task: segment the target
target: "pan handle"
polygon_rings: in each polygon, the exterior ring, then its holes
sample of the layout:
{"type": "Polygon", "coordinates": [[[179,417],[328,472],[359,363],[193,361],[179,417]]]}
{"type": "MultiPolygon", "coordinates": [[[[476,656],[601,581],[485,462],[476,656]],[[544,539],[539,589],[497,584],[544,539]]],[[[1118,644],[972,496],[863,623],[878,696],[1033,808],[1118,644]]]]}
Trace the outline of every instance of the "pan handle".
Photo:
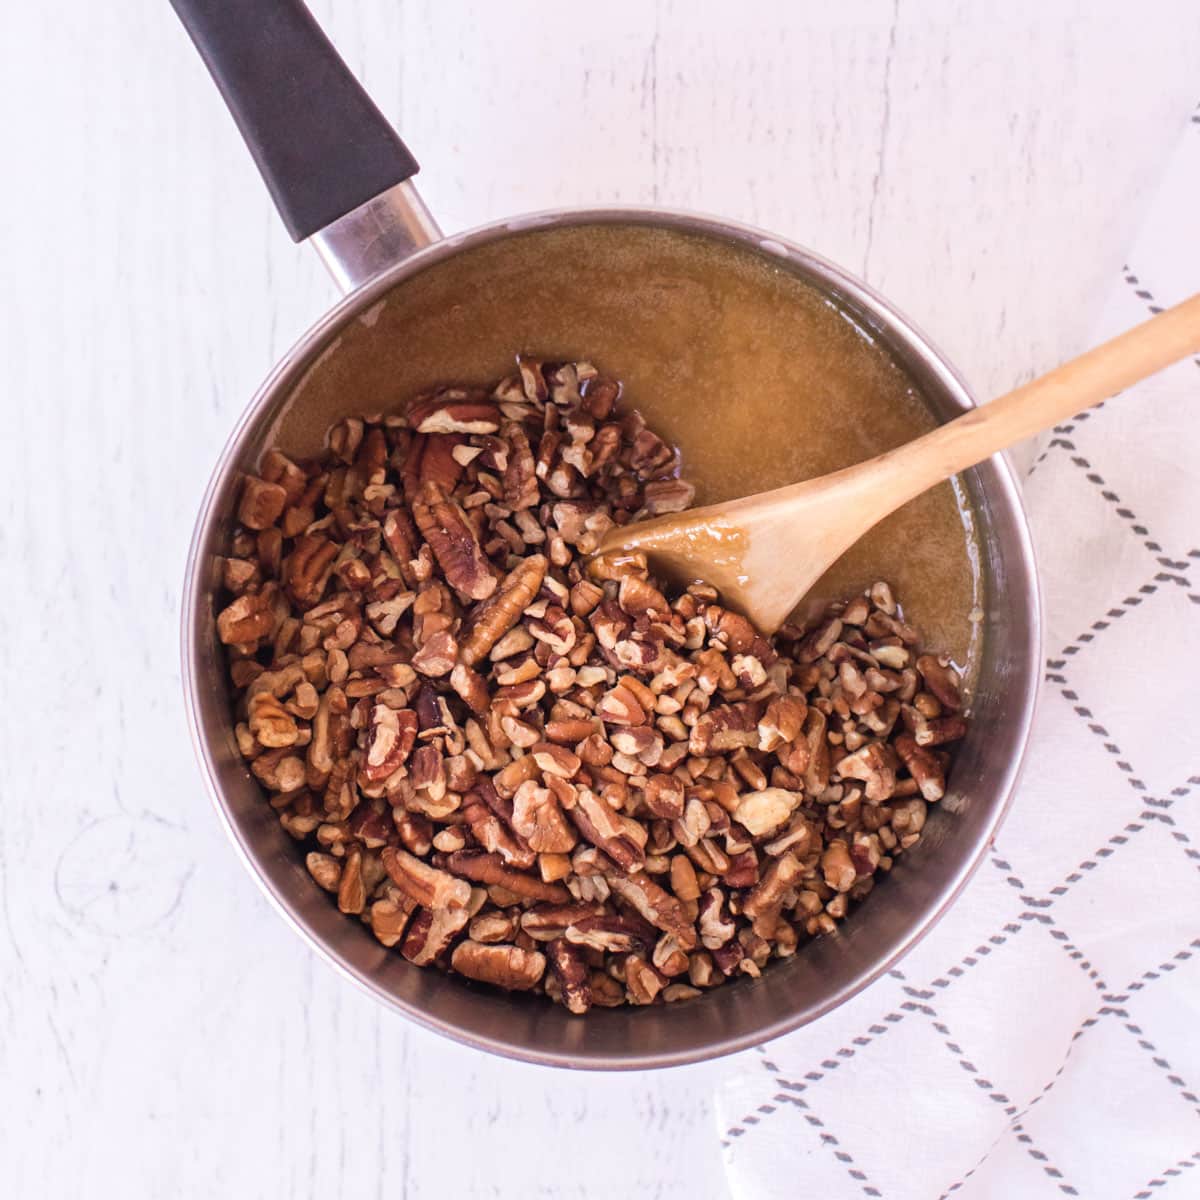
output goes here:
{"type": "Polygon", "coordinates": [[[170,0],[232,113],[293,241],[310,239],[344,292],[441,237],[440,231],[411,183],[419,164],[349,70],[301,0],[170,0]]]}

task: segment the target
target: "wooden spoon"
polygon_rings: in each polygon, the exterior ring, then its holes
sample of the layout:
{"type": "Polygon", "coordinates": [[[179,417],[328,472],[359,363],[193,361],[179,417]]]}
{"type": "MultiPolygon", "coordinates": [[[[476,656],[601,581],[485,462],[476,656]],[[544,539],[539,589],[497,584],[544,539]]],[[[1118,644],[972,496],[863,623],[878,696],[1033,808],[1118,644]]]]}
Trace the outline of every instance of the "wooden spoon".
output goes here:
{"type": "Polygon", "coordinates": [[[740,499],[614,528],[600,543],[597,556],[643,551],[670,577],[707,580],[720,591],[724,603],[745,613],[764,634],[774,632],[835,560],[879,521],[928,488],[1034,434],[1051,427],[1188,355],[1200,353],[1200,294],[1044,375],[900,447],[832,474],[740,499]]]}

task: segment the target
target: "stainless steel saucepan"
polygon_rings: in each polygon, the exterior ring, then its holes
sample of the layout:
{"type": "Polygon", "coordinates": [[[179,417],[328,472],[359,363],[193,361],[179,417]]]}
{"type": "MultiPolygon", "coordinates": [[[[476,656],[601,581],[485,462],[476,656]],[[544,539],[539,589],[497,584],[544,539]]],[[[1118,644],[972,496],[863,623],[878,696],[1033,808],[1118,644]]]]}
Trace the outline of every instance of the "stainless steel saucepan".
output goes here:
{"type": "MultiPolygon", "coordinates": [[[[724,243],[814,288],[885,348],[941,420],[950,419],[974,402],[952,367],[902,315],[865,285],[805,248],[731,222],[659,210],[562,211],[502,221],[446,239],[414,190],[415,161],[338,57],[299,0],[172,0],[241,128],[294,240],[310,240],[343,291],[342,299],[279,362],[251,401],[215,466],[195,528],[183,594],[182,659],[188,713],[196,750],[216,806],[248,868],[287,920],[329,962],[380,1000],[420,1024],[483,1050],[541,1063],[582,1068],[645,1068],[685,1063],[741,1050],[810,1022],[848,999],[896,962],[945,913],[983,857],[1012,796],[1032,720],[1041,659],[1040,606],[1033,551],[1017,484],[1005,460],[994,459],[963,475],[982,550],[984,631],[971,732],[961,746],[948,799],[931,812],[924,839],[832,936],[815,940],[756,980],[721,989],[679,1006],[594,1011],[582,1019],[531,997],[491,994],[410,964],[336,909],[308,877],[298,846],[285,834],[237,752],[222,653],[214,628],[215,590],[242,477],[270,443],[313,453],[325,429],[340,416],[398,402],[397,381],[456,378],[481,345],[518,347],[533,337],[565,358],[586,353],[620,364],[622,336],[633,336],[638,318],[623,301],[631,266],[605,250],[607,232],[642,240],[637,271],[646,272],[680,344],[665,348],[676,354],[704,354],[708,314],[696,310],[703,298],[667,242],[724,243]]],[[[804,436],[797,420],[776,412],[772,439],[804,436]]]]}

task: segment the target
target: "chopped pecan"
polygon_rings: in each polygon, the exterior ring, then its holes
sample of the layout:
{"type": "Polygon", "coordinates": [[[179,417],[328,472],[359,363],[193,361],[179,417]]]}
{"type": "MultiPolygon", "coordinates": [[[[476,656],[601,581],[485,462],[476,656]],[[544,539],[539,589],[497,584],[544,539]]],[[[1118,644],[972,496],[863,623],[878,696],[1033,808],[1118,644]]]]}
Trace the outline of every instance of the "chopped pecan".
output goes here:
{"type": "Polygon", "coordinates": [[[721,753],[744,747],[757,747],[759,739],[758,717],[754,706],[746,703],[738,703],[712,708],[698,719],[691,732],[689,747],[692,755],[704,755],[716,752],[721,753]]]}
{"type": "Polygon", "coordinates": [[[463,389],[447,388],[410,406],[407,414],[411,425],[421,434],[487,434],[496,432],[500,424],[500,412],[496,405],[479,399],[463,389]]]}
{"type": "Polygon", "coordinates": [[[607,724],[623,726],[634,726],[643,724],[646,719],[646,713],[631,690],[623,683],[618,685],[603,695],[596,707],[596,714],[607,724]]]}
{"type": "Polygon", "coordinates": [[[534,555],[522,559],[503,580],[494,594],[473,612],[469,630],[460,650],[461,660],[468,666],[474,666],[519,619],[526,606],[533,600],[541,586],[549,562],[543,555],[534,555]]]}
{"type": "Polygon", "coordinates": [[[337,546],[319,534],[305,534],[296,541],[291,554],[283,562],[283,576],[286,590],[295,602],[303,607],[309,607],[319,599],[325,588],[338,552],[337,546]]]}
{"type": "Polygon", "coordinates": [[[603,914],[584,918],[570,925],[565,932],[566,940],[570,943],[595,950],[619,953],[634,951],[647,953],[654,941],[653,930],[647,931],[640,923],[621,916],[603,914]]]}
{"type": "Polygon", "coordinates": [[[460,505],[448,497],[437,482],[430,481],[423,484],[412,506],[413,517],[419,530],[431,547],[447,581],[464,600],[479,601],[487,599],[496,591],[497,581],[481,548],[474,528],[460,505]]]}
{"type": "Polygon", "coordinates": [[[549,943],[546,950],[547,958],[562,995],[564,1005],[575,1015],[583,1014],[591,1007],[592,997],[588,968],[581,950],[560,936],[549,943]]]}
{"type": "Polygon", "coordinates": [[[846,892],[855,882],[858,874],[845,841],[838,839],[831,841],[821,856],[821,867],[825,883],[837,892],[846,892]]]}
{"type": "Polygon", "coordinates": [[[644,796],[647,807],[655,816],[666,819],[674,819],[682,816],[684,812],[685,790],[683,782],[674,776],[660,773],[649,776],[645,785],[644,796]]]}
{"type": "Polygon", "coordinates": [[[498,855],[506,863],[521,870],[532,867],[536,860],[536,852],[512,826],[513,813],[511,807],[504,808],[499,802],[501,800],[487,779],[481,779],[467,798],[462,810],[463,819],[467,822],[476,841],[487,852],[498,855]]]}
{"type": "Polygon", "coordinates": [[[958,676],[955,670],[936,656],[927,654],[917,658],[916,667],[929,691],[934,695],[943,707],[951,712],[957,712],[962,705],[958,676]]]}
{"type": "Polygon", "coordinates": [[[421,909],[413,919],[403,940],[401,952],[406,959],[419,966],[430,965],[440,957],[466,925],[471,917],[466,907],[459,908],[421,909]]]}
{"type": "Polygon", "coordinates": [[[740,798],[734,813],[735,819],[754,837],[764,836],[771,833],[788,820],[803,798],[801,793],[773,787],[756,792],[745,793],[740,798]]]}
{"type": "Polygon", "coordinates": [[[570,899],[570,893],[561,885],[543,883],[540,879],[506,867],[498,854],[474,851],[458,851],[447,856],[447,867],[454,874],[478,883],[498,885],[523,898],[542,901],[553,904],[566,904],[570,899]]]}
{"type": "Polygon", "coordinates": [[[313,878],[325,891],[337,893],[341,877],[341,865],[338,859],[331,855],[317,852],[310,852],[305,859],[307,869],[313,878]]]}
{"type": "Polygon", "coordinates": [[[780,696],[771,700],[758,724],[758,749],[765,752],[775,751],[782,745],[793,743],[801,734],[807,709],[804,701],[791,696],[780,696]]]}
{"type": "Polygon", "coordinates": [[[359,768],[360,778],[369,783],[385,780],[405,763],[413,747],[417,732],[417,716],[411,709],[395,710],[384,704],[377,704],[372,707],[365,757],[359,768]]]}
{"type": "Polygon", "coordinates": [[[249,594],[238,597],[220,613],[217,619],[218,636],[223,644],[238,645],[252,643],[270,635],[274,627],[273,597],[271,592],[266,589],[257,594],[249,594]]]}
{"type": "Polygon", "coordinates": [[[674,469],[676,461],[676,453],[670,446],[650,430],[643,429],[636,435],[630,460],[630,467],[643,479],[655,479],[671,473],[674,469]]]}
{"type": "Polygon", "coordinates": [[[509,990],[528,990],[536,986],[546,971],[546,958],[540,951],[526,950],[514,945],[489,945],[467,939],[456,946],[451,957],[451,964],[456,971],[470,978],[509,990]]]}
{"type": "Polygon", "coordinates": [[[413,901],[397,889],[397,894],[394,898],[384,897],[372,903],[368,911],[367,920],[376,938],[386,947],[394,947],[403,937],[411,916],[416,907],[413,901]]]}
{"type": "Polygon", "coordinates": [[[489,707],[490,699],[486,680],[476,671],[462,663],[458,663],[452,669],[450,675],[450,685],[471,710],[478,715],[486,713],[489,707]]]}
{"type": "Polygon", "coordinates": [[[533,851],[551,853],[568,853],[575,846],[577,839],[565,818],[557,801],[548,788],[539,787],[535,781],[525,781],[518,786],[513,798],[513,828],[526,839],[533,851]]]}
{"type": "Polygon", "coordinates": [[[514,511],[522,511],[535,508],[539,500],[539,490],[535,470],[534,457],[527,437],[520,425],[514,423],[504,427],[504,435],[510,446],[509,455],[503,478],[505,504],[514,511]]]}
{"type": "Polygon", "coordinates": [[[932,747],[958,740],[965,736],[968,726],[966,719],[957,715],[952,715],[928,720],[923,728],[914,734],[914,739],[921,747],[932,747]]]}
{"type": "Polygon", "coordinates": [[[477,942],[491,944],[511,941],[517,933],[519,926],[518,919],[514,913],[493,911],[480,914],[473,918],[468,927],[468,937],[477,942]]]}
{"type": "Polygon", "coordinates": [[[638,874],[625,877],[614,875],[605,876],[611,889],[623,898],[643,917],[658,928],[673,935],[683,950],[693,950],[698,942],[696,932],[681,903],[643,874],[638,874]]]}
{"type": "Polygon", "coordinates": [[[405,491],[413,499],[421,485],[435,482],[447,495],[453,490],[461,477],[463,468],[455,457],[455,452],[463,443],[463,434],[423,434],[418,436],[422,444],[418,457],[416,477],[405,491]]]}
{"type": "Polygon", "coordinates": [[[250,731],[262,746],[273,748],[292,746],[299,740],[300,731],[295,719],[270,691],[260,691],[253,695],[248,704],[248,723],[250,731]]]}
{"type": "Polygon", "coordinates": [[[802,867],[792,852],[786,850],[777,858],[773,859],[759,882],[746,897],[742,905],[742,913],[751,919],[755,932],[761,937],[770,938],[774,932],[785,895],[796,884],[802,873],[802,867]]]}
{"type": "Polygon", "coordinates": [[[523,931],[536,941],[547,941],[564,935],[568,927],[580,921],[604,915],[605,911],[603,904],[593,903],[536,904],[521,915],[520,922],[523,931]]]}
{"type": "Polygon", "coordinates": [[[449,675],[455,666],[458,650],[458,645],[453,635],[447,630],[441,630],[431,635],[421,646],[413,656],[411,663],[413,669],[424,675],[435,678],[449,675]]]}
{"type": "Polygon", "coordinates": [[[629,1001],[634,1004],[643,1005],[652,1003],[666,984],[665,978],[652,964],[635,954],[629,954],[625,962],[626,990],[629,1001]]]}
{"type": "Polygon", "coordinates": [[[696,488],[690,483],[681,479],[667,479],[647,483],[644,489],[644,502],[647,516],[655,516],[680,512],[690,507],[694,500],[696,488]]]}
{"type": "Polygon", "coordinates": [[[465,880],[432,866],[399,848],[387,847],[380,853],[384,868],[395,884],[416,903],[430,910],[451,909],[465,909],[470,899],[470,886],[465,880]]]}
{"type": "Polygon", "coordinates": [[[543,774],[557,776],[564,779],[572,779],[579,771],[582,764],[579,756],[567,750],[562,746],[547,742],[536,742],[530,749],[530,754],[543,774]]]}
{"type": "Polygon", "coordinates": [[[245,476],[238,509],[238,520],[249,529],[264,530],[278,521],[288,500],[288,494],[285,488],[276,483],[271,483],[254,476],[245,476]]]}
{"type": "Polygon", "coordinates": [[[896,753],[884,743],[878,741],[869,743],[838,761],[835,771],[838,778],[851,778],[866,782],[865,794],[868,801],[879,802],[887,799],[894,793],[896,782],[896,753]]]}
{"type": "Polygon", "coordinates": [[[362,912],[366,902],[366,887],[363,879],[362,864],[362,851],[358,846],[352,846],[347,852],[342,870],[338,891],[338,907],[343,913],[358,914],[362,912]]]}
{"type": "Polygon", "coordinates": [[[931,751],[917,744],[915,739],[907,735],[901,735],[895,739],[895,751],[919,787],[922,796],[926,801],[933,802],[941,800],[945,793],[945,776],[941,765],[931,751]]]}
{"type": "Polygon", "coordinates": [[[576,807],[571,811],[571,818],[584,836],[626,871],[632,870],[644,863],[645,855],[642,846],[630,836],[630,829],[618,816],[608,804],[589,789],[582,789],[579,794],[576,807]]]}

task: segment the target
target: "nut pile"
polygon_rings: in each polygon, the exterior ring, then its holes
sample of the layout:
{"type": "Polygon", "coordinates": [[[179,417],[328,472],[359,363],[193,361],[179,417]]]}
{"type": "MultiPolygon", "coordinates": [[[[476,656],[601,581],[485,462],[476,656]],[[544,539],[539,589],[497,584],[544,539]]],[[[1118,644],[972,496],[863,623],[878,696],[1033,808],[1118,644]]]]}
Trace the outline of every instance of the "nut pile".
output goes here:
{"type": "Polygon", "coordinates": [[[519,360],[519,371],[490,390],[447,387],[418,398],[403,414],[342,420],[321,459],[297,462],[271,450],[244,487],[223,580],[228,595],[216,624],[230,655],[239,747],[288,833],[308,846],[307,868],[318,884],[406,958],[504,988],[542,992],[576,1014],[597,1006],[680,1001],[794,953],[801,939],[828,932],[920,836],[928,805],[944,796],[949,744],[966,733],[958,678],[945,660],[922,652],[886,583],[835,607],[812,629],[785,628],[768,641],[703,583],[664,593],[638,556],[587,562],[612,524],[687,507],[694,490],[678,477],[677,453],[620,404],[620,386],[588,364],[519,360]]]}

